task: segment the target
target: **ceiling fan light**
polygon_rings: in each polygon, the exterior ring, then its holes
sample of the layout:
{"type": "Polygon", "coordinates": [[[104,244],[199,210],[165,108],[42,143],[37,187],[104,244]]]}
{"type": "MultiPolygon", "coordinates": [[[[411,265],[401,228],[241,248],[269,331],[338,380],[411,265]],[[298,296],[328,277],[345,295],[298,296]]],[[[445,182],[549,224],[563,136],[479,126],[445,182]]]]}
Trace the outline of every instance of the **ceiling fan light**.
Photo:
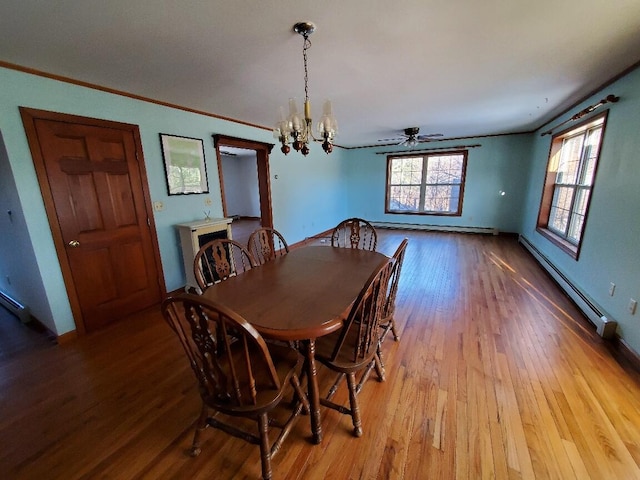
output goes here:
{"type": "Polygon", "coordinates": [[[416,146],[418,143],[418,141],[416,137],[414,136],[410,136],[403,142],[402,142],[401,146],[406,147],[412,148],[416,146]]]}

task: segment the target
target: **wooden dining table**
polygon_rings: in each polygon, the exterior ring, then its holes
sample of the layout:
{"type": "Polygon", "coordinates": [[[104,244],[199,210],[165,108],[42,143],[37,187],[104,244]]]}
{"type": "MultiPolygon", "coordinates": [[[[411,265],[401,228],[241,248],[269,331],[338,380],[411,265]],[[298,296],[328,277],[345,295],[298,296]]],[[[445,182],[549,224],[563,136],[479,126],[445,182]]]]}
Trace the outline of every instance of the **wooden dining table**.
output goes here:
{"type": "Polygon", "coordinates": [[[320,443],[322,439],[319,392],[316,373],[315,354],[315,339],[333,332],[341,328],[343,320],[348,314],[351,306],[371,274],[389,258],[382,253],[355,249],[324,246],[308,246],[293,249],[287,254],[210,287],[202,293],[205,298],[223,304],[243,316],[265,338],[284,341],[299,341],[305,361],[310,412],[311,429],[314,443],[320,443]]]}

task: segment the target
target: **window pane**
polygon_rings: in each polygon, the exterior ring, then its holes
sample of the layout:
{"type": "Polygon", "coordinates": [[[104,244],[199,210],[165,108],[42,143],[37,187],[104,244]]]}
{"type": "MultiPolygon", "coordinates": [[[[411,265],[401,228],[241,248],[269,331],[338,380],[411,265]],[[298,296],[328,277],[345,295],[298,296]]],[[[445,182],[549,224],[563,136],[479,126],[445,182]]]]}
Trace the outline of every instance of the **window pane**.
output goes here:
{"type": "Polygon", "coordinates": [[[443,186],[430,186],[426,187],[425,194],[424,211],[439,212],[454,213],[457,211],[460,188],[457,186],[441,185],[443,186]]]}
{"type": "Polygon", "coordinates": [[[595,168],[601,137],[602,128],[600,127],[588,132],[587,139],[585,143],[585,150],[583,170],[581,177],[580,185],[592,185],[595,173],[595,168]]]}
{"type": "Polygon", "coordinates": [[[422,157],[415,157],[413,158],[395,158],[391,160],[391,173],[390,184],[420,184],[422,176],[422,157]]]}
{"type": "Polygon", "coordinates": [[[569,221],[574,189],[571,187],[562,187],[558,186],[555,191],[552,203],[549,221],[549,228],[557,231],[563,235],[565,235],[569,221]]]}
{"type": "Polygon", "coordinates": [[[577,176],[579,171],[580,161],[582,154],[582,147],[584,139],[583,133],[578,135],[564,140],[560,156],[560,161],[556,178],[556,183],[565,184],[573,184],[577,183],[577,176]]]}
{"type": "Polygon", "coordinates": [[[390,189],[389,208],[390,210],[409,211],[419,211],[420,190],[420,186],[392,186],[390,189]]]}

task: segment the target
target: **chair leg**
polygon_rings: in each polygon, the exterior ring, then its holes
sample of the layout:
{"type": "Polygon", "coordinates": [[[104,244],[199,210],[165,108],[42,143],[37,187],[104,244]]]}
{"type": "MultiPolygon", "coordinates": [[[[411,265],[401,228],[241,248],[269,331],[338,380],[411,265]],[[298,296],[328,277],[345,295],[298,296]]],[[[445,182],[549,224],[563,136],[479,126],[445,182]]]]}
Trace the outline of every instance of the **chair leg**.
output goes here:
{"type": "Polygon", "coordinates": [[[197,421],[194,434],[192,445],[189,450],[189,454],[191,457],[195,457],[199,455],[201,451],[201,445],[200,438],[201,434],[208,426],[207,420],[208,412],[208,408],[203,401],[200,415],[197,421]]]}
{"type": "Polygon", "coordinates": [[[271,480],[272,476],[271,463],[271,452],[269,444],[268,429],[268,417],[267,413],[261,413],[258,418],[258,426],[260,438],[260,450],[262,469],[262,476],[264,480],[271,480]]]}
{"type": "Polygon", "coordinates": [[[396,330],[395,322],[393,316],[390,320],[390,325],[392,333],[393,333],[394,341],[396,341],[396,342],[400,340],[400,338],[396,330]]]}
{"type": "Polygon", "coordinates": [[[380,382],[384,382],[386,380],[385,373],[384,364],[382,358],[382,353],[379,344],[377,351],[374,357],[374,364],[378,378],[380,382]]]}
{"type": "Polygon", "coordinates": [[[361,421],[358,403],[357,398],[355,373],[348,373],[347,376],[347,381],[349,392],[350,407],[353,425],[354,427],[354,436],[359,437],[363,434],[362,430],[361,421]]]}

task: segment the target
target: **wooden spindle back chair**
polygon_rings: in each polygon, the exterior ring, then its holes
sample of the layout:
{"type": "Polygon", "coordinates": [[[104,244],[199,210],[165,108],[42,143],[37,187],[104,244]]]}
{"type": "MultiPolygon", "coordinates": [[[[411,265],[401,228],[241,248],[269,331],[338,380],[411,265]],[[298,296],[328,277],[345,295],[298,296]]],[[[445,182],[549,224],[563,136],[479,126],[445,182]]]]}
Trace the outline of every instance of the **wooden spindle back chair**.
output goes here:
{"type": "Polygon", "coordinates": [[[316,360],[340,375],[326,398],[320,398],[321,404],[351,416],[354,429],[354,436],[362,436],[362,429],[357,395],[355,374],[366,368],[370,363],[376,360],[378,353],[379,331],[379,324],[388,286],[388,282],[392,263],[388,261],[381,265],[369,278],[355,301],[341,330],[332,334],[317,338],[316,343],[316,360]],[[340,381],[345,375],[349,391],[350,409],[335,403],[331,399],[340,381]]]}
{"type": "Polygon", "coordinates": [[[194,257],[194,273],[196,281],[201,291],[212,285],[250,269],[256,265],[252,256],[242,244],[230,239],[214,239],[201,247],[194,257]]]}
{"type": "Polygon", "coordinates": [[[383,331],[380,341],[382,343],[386,337],[390,329],[396,342],[400,339],[396,329],[394,314],[395,314],[395,305],[399,281],[406,248],[409,240],[405,238],[398,247],[392,257],[393,266],[391,271],[388,290],[380,322],[380,325],[383,331]]]}
{"type": "Polygon", "coordinates": [[[290,251],[288,245],[281,233],[272,228],[262,227],[252,232],[248,240],[247,249],[253,257],[257,265],[261,265],[278,257],[286,254],[290,251]]]}
{"type": "Polygon", "coordinates": [[[258,332],[238,314],[221,305],[209,301],[198,295],[184,294],[165,300],[162,306],[163,317],[179,338],[197,379],[202,403],[202,409],[196,428],[190,453],[193,457],[200,453],[200,434],[208,426],[222,430],[229,434],[260,446],[263,479],[271,479],[271,459],[279,449],[301,411],[309,408],[306,397],[301,388],[296,372],[300,358],[298,352],[288,347],[275,345],[268,346],[258,332]],[[286,422],[277,423],[268,415],[283,399],[290,386],[296,399],[286,422]],[[246,417],[257,421],[257,434],[240,428],[232,423],[233,417],[246,417]],[[269,430],[271,426],[280,427],[280,434],[270,447],[269,430]],[[225,415],[226,421],[221,420],[219,413],[225,415]],[[227,331],[233,331],[232,337],[227,331]]]}
{"type": "Polygon", "coordinates": [[[331,245],[334,247],[352,248],[366,250],[375,251],[377,244],[377,232],[371,223],[361,218],[349,218],[339,223],[333,230],[331,238],[331,245]]]}
{"type": "Polygon", "coordinates": [[[406,248],[409,240],[405,238],[398,247],[392,257],[392,265],[390,275],[389,283],[385,300],[383,304],[380,322],[381,333],[379,341],[377,358],[369,364],[360,378],[360,379],[355,391],[360,392],[374,367],[376,369],[379,379],[383,381],[385,374],[383,356],[380,347],[391,329],[395,341],[399,341],[399,336],[396,329],[395,320],[395,303],[400,276],[406,248]]]}

